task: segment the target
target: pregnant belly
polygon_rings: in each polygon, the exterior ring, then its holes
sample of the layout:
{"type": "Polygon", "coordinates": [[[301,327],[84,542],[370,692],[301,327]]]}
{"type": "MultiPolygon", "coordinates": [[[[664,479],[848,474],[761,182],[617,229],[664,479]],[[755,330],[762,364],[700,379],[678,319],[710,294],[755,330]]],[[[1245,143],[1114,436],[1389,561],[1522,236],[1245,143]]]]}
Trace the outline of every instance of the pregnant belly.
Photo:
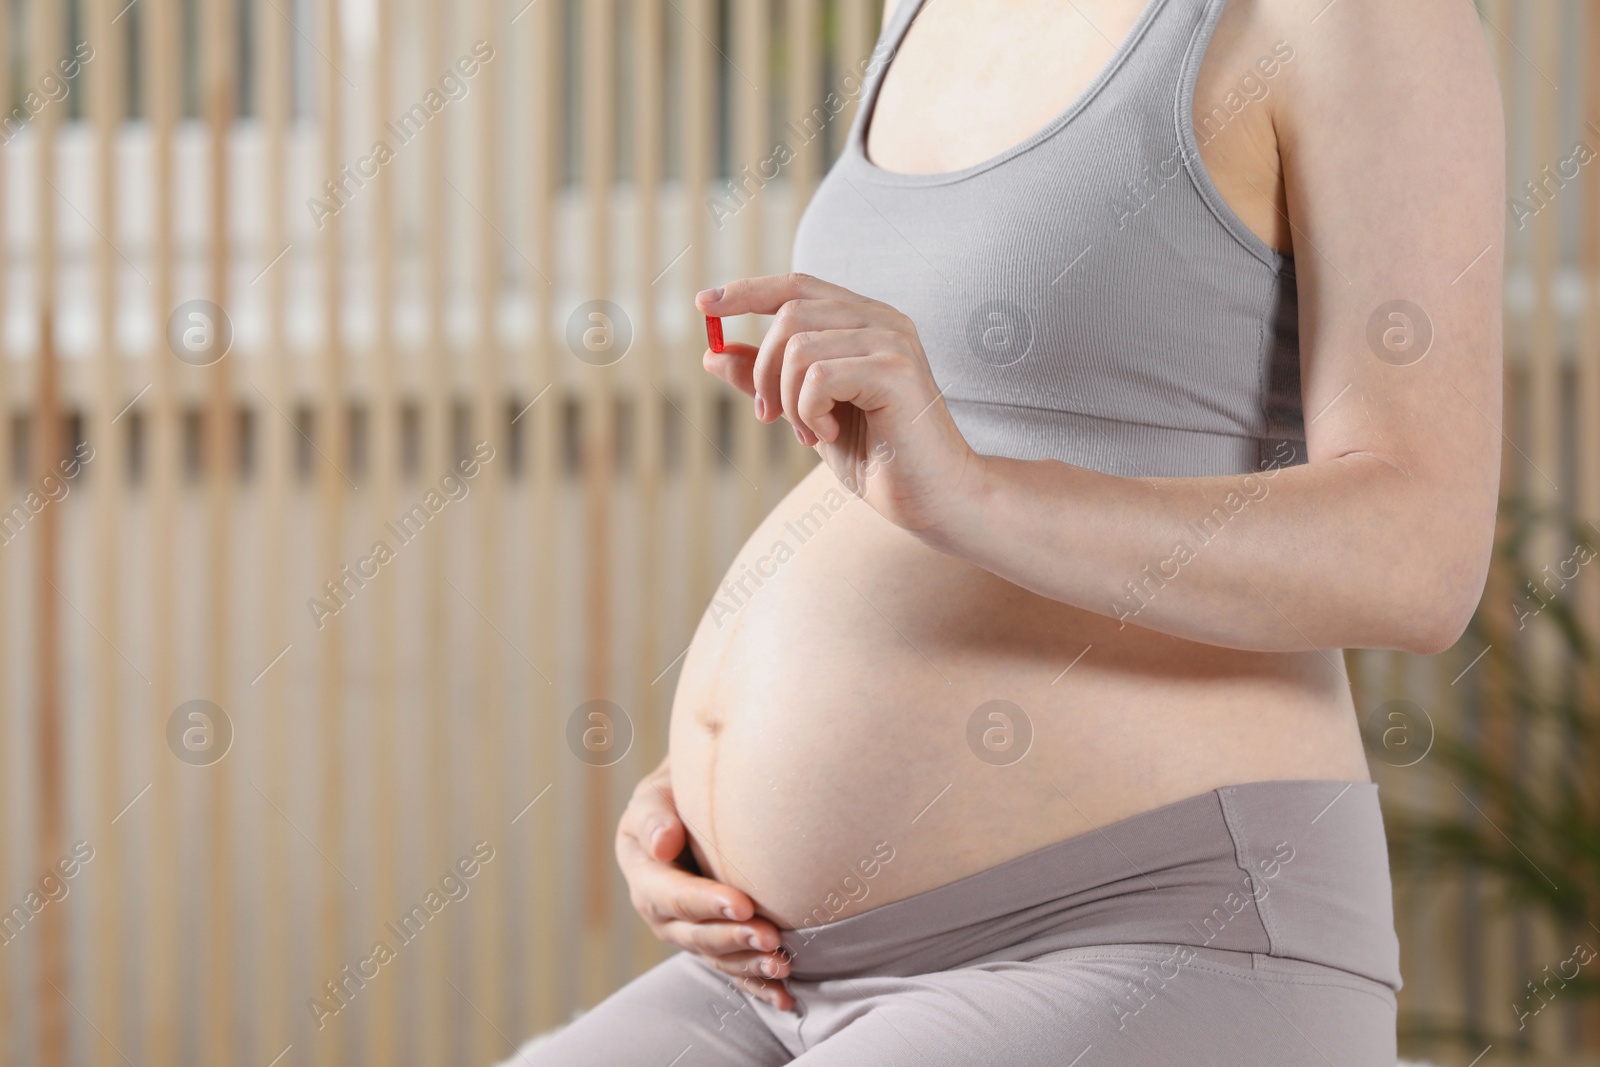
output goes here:
{"type": "Polygon", "coordinates": [[[1241,652],[1181,641],[1038,597],[971,565],[931,550],[843,492],[821,467],[801,482],[747,541],[703,617],[685,661],[673,706],[670,743],[674,792],[702,869],[750,894],[764,913],[786,928],[836,919],[947,883],[1077,833],[1226,783],[1285,778],[1366,779],[1365,762],[1338,654],[1241,652]]]}

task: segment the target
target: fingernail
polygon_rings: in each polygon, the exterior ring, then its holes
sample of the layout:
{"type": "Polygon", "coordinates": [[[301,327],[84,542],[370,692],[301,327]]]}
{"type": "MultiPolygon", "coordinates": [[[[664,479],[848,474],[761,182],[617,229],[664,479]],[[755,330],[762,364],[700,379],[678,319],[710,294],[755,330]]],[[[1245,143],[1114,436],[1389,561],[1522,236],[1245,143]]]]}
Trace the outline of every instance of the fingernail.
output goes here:
{"type": "Polygon", "coordinates": [[[658,825],[650,832],[650,846],[653,853],[656,850],[666,831],[665,825],[658,825]]]}
{"type": "Polygon", "coordinates": [[[801,445],[806,446],[806,442],[799,427],[794,425],[793,430],[797,440],[801,445]]]}
{"type": "Polygon", "coordinates": [[[779,970],[777,961],[771,957],[762,961],[760,969],[764,975],[770,978],[776,978],[779,970]]]}
{"type": "Polygon", "coordinates": [[[702,302],[709,303],[718,301],[724,296],[724,287],[719,287],[702,291],[697,296],[697,300],[702,302]]]}
{"type": "Polygon", "coordinates": [[[766,405],[763,397],[758,394],[754,399],[754,408],[755,416],[759,421],[764,421],[766,412],[766,405]]]}
{"type": "Polygon", "coordinates": [[[758,933],[752,932],[746,938],[747,943],[752,949],[760,951],[763,947],[758,933]]]}
{"type": "Polygon", "coordinates": [[[721,912],[730,920],[737,921],[736,913],[731,905],[724,905],[721,912]]]}

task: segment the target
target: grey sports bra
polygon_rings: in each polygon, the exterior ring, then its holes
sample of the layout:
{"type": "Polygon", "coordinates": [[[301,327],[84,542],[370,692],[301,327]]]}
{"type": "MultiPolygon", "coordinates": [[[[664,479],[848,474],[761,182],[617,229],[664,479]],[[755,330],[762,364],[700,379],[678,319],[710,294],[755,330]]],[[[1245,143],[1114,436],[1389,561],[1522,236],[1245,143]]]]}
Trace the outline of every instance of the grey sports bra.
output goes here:
{"type": "Polygon", "coordinates": [[[1197,71],[1225,0],[1150,0],[1130,35],[1079,99],[1042,129],[992,159],[950,173],[906,174],[883,171],[867,159],[863,142],[885,68],[924,0],[902,0],[879,42],[847,144],[805,211],[794,241],[793,267],[887,303],[911,317],[956,424],[979,453],[1026,459],[1049,458],[1124,476],[1196,476],[1246,472],[1305,461],[1300,384],[1296,287],[1292,261],[1263,243],[1229,210],[1200,163],[1192,114],[1197,71]]]}

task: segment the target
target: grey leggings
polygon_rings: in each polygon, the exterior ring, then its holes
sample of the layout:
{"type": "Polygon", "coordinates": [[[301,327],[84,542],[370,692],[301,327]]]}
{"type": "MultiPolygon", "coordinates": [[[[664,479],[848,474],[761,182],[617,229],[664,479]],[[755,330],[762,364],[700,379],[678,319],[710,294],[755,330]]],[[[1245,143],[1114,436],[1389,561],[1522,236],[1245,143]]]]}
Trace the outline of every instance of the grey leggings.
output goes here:
{"type": "Polygon", "coordinates": [[[515,1061],[533,1067],[729,1067],[751,1065],[934,1067],[987,1064],[1027,1067],[1095,1067],[1154,1064],[1391,1067],[1396,1063],[1394,993],[1400,986],[1384,832],[1373,784],[1298,780],[1220,788],[1055,844],[952,884],[839,921],[785,934],[798,1012],[781,1012],[740,992],[731,981],[685,954],[665,961],[515,1061]]]}

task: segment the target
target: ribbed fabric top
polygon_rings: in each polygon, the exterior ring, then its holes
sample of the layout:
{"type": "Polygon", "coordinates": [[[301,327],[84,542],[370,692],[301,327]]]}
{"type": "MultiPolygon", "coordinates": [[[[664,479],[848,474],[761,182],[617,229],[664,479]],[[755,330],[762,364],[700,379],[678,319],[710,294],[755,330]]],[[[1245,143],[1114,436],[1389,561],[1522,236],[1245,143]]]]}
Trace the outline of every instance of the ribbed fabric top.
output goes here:
{"type": "Polygon", "coordinates": [[[1192,114],[1197,71],[1225,0],[1151,0],[1107,66],[1071,106],[1022,142],[979,164],[941,174],[901,174],[880,169],[865,156],[865,136],[885,70],[924,0],[902,0],[879,41],[845,149],[808,206],[795,237],[793,267],[896,307],[912,319],[956,424],[978,453],[1024,459],[1052,458],[1119,476],[1192,476],[1239,473],[1305,461],[1294,264],[1250,232],[1225,204],[1200,161],[1192,114]]]}

